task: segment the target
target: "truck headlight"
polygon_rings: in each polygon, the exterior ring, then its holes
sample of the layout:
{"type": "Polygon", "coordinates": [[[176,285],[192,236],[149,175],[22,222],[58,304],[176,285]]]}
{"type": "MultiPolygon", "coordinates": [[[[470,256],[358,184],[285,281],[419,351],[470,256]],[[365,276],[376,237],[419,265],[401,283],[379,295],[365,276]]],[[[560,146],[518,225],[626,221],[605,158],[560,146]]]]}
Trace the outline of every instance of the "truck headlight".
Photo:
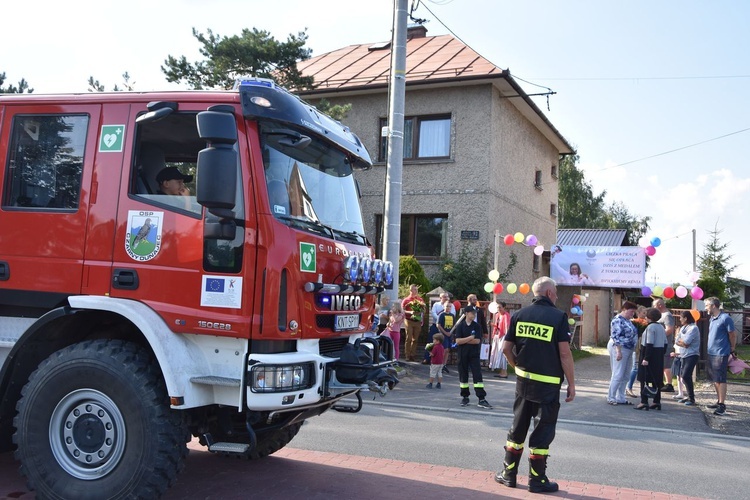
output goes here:
{"type": "Polygon", "coordinates": [[[250,385],[252,392],[265,393],[286,392],[310,389],[315,383],[315,364],[312,362],[288,365],[274,365],[260,364],[254,365],[251,369],[250,385]]]}

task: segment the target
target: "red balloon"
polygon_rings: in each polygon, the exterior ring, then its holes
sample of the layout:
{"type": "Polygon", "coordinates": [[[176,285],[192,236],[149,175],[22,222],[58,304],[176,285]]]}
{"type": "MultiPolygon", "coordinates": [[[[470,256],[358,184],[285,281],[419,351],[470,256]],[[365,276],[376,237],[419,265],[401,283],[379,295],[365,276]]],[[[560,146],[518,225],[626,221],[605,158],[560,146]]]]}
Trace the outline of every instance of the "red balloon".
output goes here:
{"type": "Polygon", "coordinates": [[[502,284],[503,283],[496,283],[493,288],[493,293],[496,294],[500,294],[502,293],[504,288],[502,284]]]}
{"type": "Polygon", "coordinates": [[[504,238],[504,243],[509,246],[513,245],[515,241],[514,236],[510,234],[507,234],[504,238]]]}
{"type": "Polygon", "coordinates": [[[457,300],[453,302],[454,310],[455,313],[460,314],[461,307],[461,303],[457,300]]]}
{"type": "Polygon", "coordinates": [[[670,299],[674,297],[675,293],[674,289],[672,287],[666,286],[663,291],[663,295],[666,299],[670,299]]]}

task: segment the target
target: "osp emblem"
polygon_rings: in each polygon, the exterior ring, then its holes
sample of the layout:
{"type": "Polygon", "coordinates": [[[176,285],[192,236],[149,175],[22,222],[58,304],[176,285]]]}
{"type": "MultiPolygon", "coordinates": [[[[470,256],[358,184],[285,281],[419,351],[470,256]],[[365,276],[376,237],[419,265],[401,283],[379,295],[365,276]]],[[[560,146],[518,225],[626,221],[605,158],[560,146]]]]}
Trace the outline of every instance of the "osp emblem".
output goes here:
{"type": "Polygon", "coordinates": [[[128,221],[126,238],[125,243],[125,250],[130,258],[137,261],[147,261],[152,259],[160,252],[163,220],[163,212],[147,211],[134,211],[132,210],[128,212],[128,221]]]}

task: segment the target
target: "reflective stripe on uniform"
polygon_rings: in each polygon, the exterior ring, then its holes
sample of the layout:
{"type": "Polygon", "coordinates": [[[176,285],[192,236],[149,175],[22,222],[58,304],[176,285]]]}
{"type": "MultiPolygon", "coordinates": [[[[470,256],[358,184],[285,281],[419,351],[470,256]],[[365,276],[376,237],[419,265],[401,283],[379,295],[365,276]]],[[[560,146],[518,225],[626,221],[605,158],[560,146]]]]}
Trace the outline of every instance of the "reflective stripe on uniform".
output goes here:
{"type": "Polygon", "coordinates": [[[511,448],[517,450],[523,450],[525,444],[521,443],[516,443],[508,440],[507,442],[506,440],[506,448],[511,448]]]}
{"type": "Polygon", "coordinates": [[[561,384],[561,378],[559,377],[543,375],[524,371],[518,367],[515,368],[515,373],[517,377],[519,376],[530,380],[534,380],[540,382],[554,384],[561,384]]]}
{"type": "Polygon", "coordinates": [[[548,456],[549,454],[549,450],[545,448],[546,449],[540,448],[530,448],[530,455],[548,456]]]}
{"type": "Polygon", "coordinates": [[[483,382],[477,382],[479,383],[474,383],[473,386],[475,388],[484,388],[484,386],[483,382]]]}
{"type": "Polygon", "coordinates": [[[459,387],[463,389],[464,388],[468,389],[469,387],[468,381],[467,383],[460,382],[459,385],[459,387]]]}

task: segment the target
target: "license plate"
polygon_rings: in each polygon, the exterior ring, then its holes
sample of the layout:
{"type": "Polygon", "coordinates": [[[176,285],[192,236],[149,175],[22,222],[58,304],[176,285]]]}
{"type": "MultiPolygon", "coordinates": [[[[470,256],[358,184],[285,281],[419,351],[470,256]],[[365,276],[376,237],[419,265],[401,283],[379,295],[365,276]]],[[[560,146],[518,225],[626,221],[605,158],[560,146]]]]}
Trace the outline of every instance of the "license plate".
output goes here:
{"type": "Polygon", "coordinates": [[[350,315],[335,315],[334,331],[342,331],[356,329],[359,327],[359,314],[352,314],[350,315]]]}

